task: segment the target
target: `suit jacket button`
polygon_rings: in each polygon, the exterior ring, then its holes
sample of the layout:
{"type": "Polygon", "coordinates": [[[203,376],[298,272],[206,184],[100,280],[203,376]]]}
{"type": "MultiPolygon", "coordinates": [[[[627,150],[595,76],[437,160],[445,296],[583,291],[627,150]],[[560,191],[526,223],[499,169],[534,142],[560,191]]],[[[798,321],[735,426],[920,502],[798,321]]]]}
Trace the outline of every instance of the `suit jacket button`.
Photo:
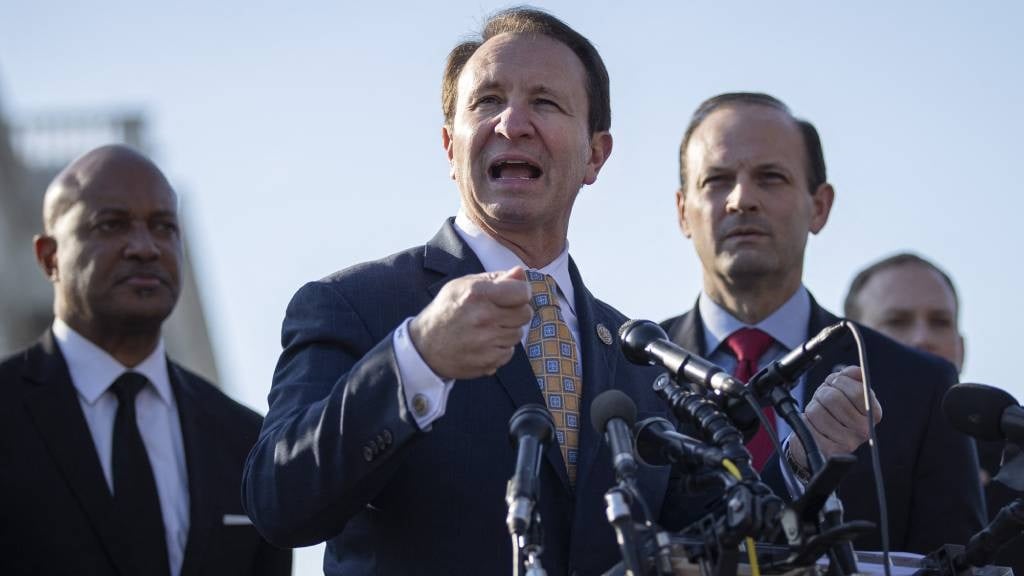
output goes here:
{"type": "Polygon", "coordinates": [[[386,445],[390,445],[393,440],[392,434],[389,429],[385,429],[381,434],[386,445]]]}
{"type": "Polygon", "coordinates": [[[363,456],[366,462],[371,462],[375,457],[375,452],[371,446],[367,445],[363,449],[363,456]]]}
{"type": "Polygon", "coordinates": [[[429,402],[426,396],[422,394],[416,394],[412,400],[412,407],[416,416],[422,417],[426,415],[429,410],[429,402]]]}

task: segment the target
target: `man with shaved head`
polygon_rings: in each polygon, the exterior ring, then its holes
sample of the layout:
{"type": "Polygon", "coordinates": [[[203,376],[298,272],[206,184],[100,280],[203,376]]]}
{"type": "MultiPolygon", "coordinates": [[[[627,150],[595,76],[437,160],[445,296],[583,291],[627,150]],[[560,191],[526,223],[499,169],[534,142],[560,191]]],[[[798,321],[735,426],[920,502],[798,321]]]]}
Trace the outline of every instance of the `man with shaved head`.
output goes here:
{"type": "Polygon", "coordinates": [[[241,509],[239,490],[243,460],[259,429],[261,417],[223,395],[208,382],[166,359],[160,326],[174,308],[180,290],[182,249],[175,192],[153,162],[129,147],[114,145],[97,148],[74,161],[55,178],[44,197],[43,230],[33,241],[38,263],[54,287],[54,323],[35,345],[0,362],[0,539],[8,548],[0,557],[0,574],[74,574],[186,576],[204,574],[289,574],[291,554],[270,546],[255,531],[241,509]]]}

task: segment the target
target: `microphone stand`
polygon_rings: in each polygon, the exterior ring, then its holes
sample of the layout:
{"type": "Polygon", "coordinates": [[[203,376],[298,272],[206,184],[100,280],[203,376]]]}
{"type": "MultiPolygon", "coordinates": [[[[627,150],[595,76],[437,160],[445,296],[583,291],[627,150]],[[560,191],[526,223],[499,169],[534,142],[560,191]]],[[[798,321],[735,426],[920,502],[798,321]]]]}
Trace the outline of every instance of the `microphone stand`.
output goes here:
{"type": "MultiPolygon", "coordinates": [[[[815,362],[809,362],[797,373],[790,375],[782,375],[777,360],[755,375],[751,380],[748,387],[768,397],[777,412],[790,427],[803,447],[812,475],[820,474],[826,467],[826,462],[808,427],[800,417],[800,410],[787,385],[791,385],[815,362]],[[774,384],[766,391],[760,390],[764,381],[784,382],[785,384],[774,384]]],[[[840,540],[833,545],[829,553],[831,560],[829,570],[830,574],[847,576],[858,572],[857,560],[852,543],[848,540],[840,540]]],[[[822,516],[822,527],[824,532],[839,528],[843,523],[843,511],[841,502],[836,498],[833,485],[824,506],[822,516]]],[[[786,456],[779,453],[780,460],[786,456]]]]}
{"type": "Polygon", "coordinates": [[[631,490],[621,485],[610,488],[605,494],[606,510],[607,519],[615,530],[622,557],[623,567],[627,576],[643,576],[634,522],[630,508],[631,490]]]}

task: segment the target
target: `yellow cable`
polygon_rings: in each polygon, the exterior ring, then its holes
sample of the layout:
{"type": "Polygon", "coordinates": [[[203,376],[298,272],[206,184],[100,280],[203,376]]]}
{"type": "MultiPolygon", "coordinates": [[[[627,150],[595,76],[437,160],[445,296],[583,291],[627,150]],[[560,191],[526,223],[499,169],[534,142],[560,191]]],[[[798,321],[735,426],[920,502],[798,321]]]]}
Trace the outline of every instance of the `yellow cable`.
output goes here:
{"type": "Polygon", "coordinates": [[[760,571],[754,541],[752,537],[746,537],[746,544],[749,562],[752,576],[760,576],[760,571]]]}
{"type": "Polygon", "coordinates": [[[738,480],[742,480],[742,476],[738,469],[732,461],[726,458],[723,458],[722,463],[723,467],[733,476],[738,480]]]}
{"type": "MultiPolygon", "coordinates": [[[[748,559],[751,570],[751,576],[760,576],[760,571],[756,551],[755,542],[751,537],[747,537],[745,541],[748,555],[748,559]]],[[[733,476],[740,481],[742,476],[738,469],[732,461],[728,459],[722,459],[722,466],[733,476]]]]}

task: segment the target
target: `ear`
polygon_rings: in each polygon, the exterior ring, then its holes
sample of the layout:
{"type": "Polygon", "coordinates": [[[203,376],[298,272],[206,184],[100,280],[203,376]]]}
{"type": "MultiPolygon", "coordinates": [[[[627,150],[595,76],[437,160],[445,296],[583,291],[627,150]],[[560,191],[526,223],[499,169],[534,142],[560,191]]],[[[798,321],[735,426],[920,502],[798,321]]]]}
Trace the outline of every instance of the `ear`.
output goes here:
{"type": "Polygon", "coordinates": [[[450,167],[449,175],[452,180],[455,180],[455,169],[453,147],[453,141],[449,127],[445,124],[442,128],[442,144],[446,152],[450,167]]]}
{"type": "Polygon", "coordinates": [[[595,182],[599,172],[610,155],[613,147],[613,142],[611,134],[605,130],[594,134],[591,139],[590,144],[590,154],[586,166],[583,184],[590,185],[595,182]]]}
{"type": "Polygon", "coordinates": [[[831,184],[826,182],[820,185],[811,196],[812,204],[812,210],[810,222],[810,233],[817,234],[822,230],[827,222],[835,196],[835,192],[831,184]]]}
{"type": "Polygon", "coordinates": [[[691,238],[692,235],[685,217],[685,191],[680,187],[676,192],[677,215],[679,227],[687,238],[691,238]]]}
{"type": "Polygon", "coordinates": [[[965,359],[966,347],[966,343],[965,339],[962,335],[958,333],[958,340],[957,361],[958,359],[957,365],[958,371],[962,374],[965,359]]]}
{"type": "Polygon", "coordinates": [[[59,280],[59,272],[56,259],[57,243],[56,239],[51,236],[43,235],[35,235],[33,239],[33,245],[36,259],[44,273],[51,282],[55,282],[59,280]]]}

